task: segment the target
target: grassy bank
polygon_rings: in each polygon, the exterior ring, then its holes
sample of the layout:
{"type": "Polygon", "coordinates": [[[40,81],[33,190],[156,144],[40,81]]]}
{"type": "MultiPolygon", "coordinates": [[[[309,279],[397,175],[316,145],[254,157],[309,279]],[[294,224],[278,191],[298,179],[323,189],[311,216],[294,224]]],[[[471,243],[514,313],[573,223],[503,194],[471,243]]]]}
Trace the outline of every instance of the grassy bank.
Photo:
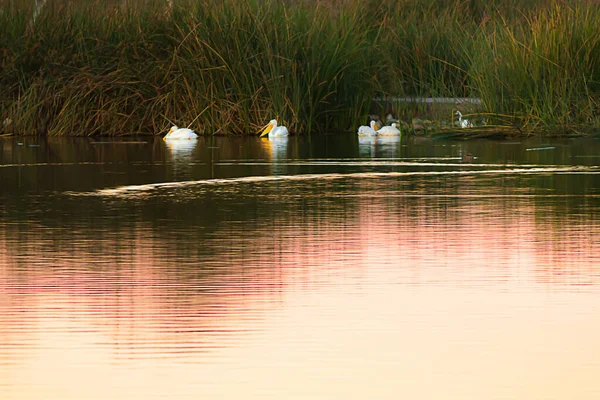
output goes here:
{"type": "MultiPolygon", "coordinates": [[[[484,5],[473,1],[439,0],[367,1],[353,0],[301,1],[261,0],[174,0],[172,7],[164,0],[129,1],[110,4],[88,0],[64,2],[50,0],[36,13],[30,0],[0,0],[0,111],[0,133],[64,135],[163,134],[172,123],[193,128],[201,134],[251,134],[273,117],[298,134],[355,130],[378,105],[371,99],[386,96],[425,96],[480,97],[483,101],[482,110],[507,123],[517,125],[525,132],[587,131],[600,125],[600,6],[591,1],[547,1],[515,2],[496,0],[484,5]]],[[[385,104],[381,110],[410,118],[407,104],[385,104]]]]}

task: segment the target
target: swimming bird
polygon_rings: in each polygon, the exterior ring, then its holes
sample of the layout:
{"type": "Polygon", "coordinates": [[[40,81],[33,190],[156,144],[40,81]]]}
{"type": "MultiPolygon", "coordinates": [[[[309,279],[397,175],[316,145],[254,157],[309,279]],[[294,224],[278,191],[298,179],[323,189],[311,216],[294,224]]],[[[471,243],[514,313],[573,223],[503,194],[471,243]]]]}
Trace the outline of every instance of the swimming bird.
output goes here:
{"type": "Polygon", "coordinates": [[[470,120],[462,118],[462,114],[461,112],[457,110],[454,115],[459,117],[458,121],[458,125],[462,128],[470,128],[473,126],[470,120]]]}
{"type": "Polygon", "coordinates": [[[290,134],[285,126],[278,126],[276,119],[272,119],[266,126],[264,130],[261,134],[260,136],[262,137],[268,134],[269,139],[270,138],[279,137],[286,137],[290,134]]]}
{"type": "Polygon", "coordinates": [[[357,132],[359,136],[373,136],[377,135],[377,124],[375,120],[371,120],[370,125],[371,126],[361,126],[359,127],[357,132]]]}
{"type": "Polygon", "coordinates": [[[473,162],[474,158],[473,154],[469,152],[470,153],[463,154],[461,157],[461,162],[468,163],[469,163],[473,162]]]}
{"type": "Polygon", "coordinates": [[[397,124],[395,122],[390,125],[392,126],[385,126],[383,127],[377,131],[377,135],[382,136],[394,136],[401,135],[401,131],[397,128],[397,124]]]}
{"type": "Polygon", "coordinates": [[[176,126],[172,126],[170,130],[167,135],[162,139],[167,140],[189,140],[197,138],[198,136],[193,130],[186,128],[179,128],[176,126]]]}

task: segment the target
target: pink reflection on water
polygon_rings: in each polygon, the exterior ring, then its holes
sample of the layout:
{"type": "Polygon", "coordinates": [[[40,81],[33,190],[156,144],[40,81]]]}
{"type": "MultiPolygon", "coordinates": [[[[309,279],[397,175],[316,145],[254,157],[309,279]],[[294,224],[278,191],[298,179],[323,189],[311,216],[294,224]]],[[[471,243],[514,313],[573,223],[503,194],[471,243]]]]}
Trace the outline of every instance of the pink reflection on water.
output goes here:
{"type": "Polygon", "coordinates": [[[539,204],[539,199],[511,197],[501,200],[423,196],[379,196],[375,193],[344,202],[323,195],[318,211],[306,213],[301,205],[289,205],[284,214],[247,224],[245,230],[223,223],[203,243],[191,233],[185,241],[142,222],[97,241],[87,236],[50,239],[37,229],[17,235],[11,227],[0,228],[0,373],[8,379],[0,382],[0,397],[13,399],[250,398],[359,398],[530,399],[597,398],[600,350],[598,221],[560,213],[539,204]]]}

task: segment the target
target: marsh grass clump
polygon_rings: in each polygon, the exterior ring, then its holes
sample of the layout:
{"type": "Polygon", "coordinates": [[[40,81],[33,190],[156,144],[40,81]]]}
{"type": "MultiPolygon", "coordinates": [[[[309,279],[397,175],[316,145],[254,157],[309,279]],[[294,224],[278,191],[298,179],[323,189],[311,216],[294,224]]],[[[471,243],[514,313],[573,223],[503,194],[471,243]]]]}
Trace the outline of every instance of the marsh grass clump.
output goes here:
{"type": "Polygon", "coordinates": [[[12,128],[17,132],[56,135],[73,135],[159,133],[172,123],[185,126],[193,120],[195,130],[203,134],[226,133],[238,134],[251,132],[271,118],[277,117],[297,132],[347,130],[360,115],[365,113],[374,94],[380,69],[370,35],[374,28],[366,29],[358,8],[341,11],[325,5],[290,6],[278,1],[176,1],[171,8],[158,1],[143,6],[113,7],[108,15],[97,2],[65,3],[60,8],[52,9],[49,4],[33,23],[25,8],[13,11],[20,16],[11,27],[3,26],[4,50],[3,69],[12,73],[2,75],[1,113],[15,122],[12,128]]]}
{"type": "MultiPolygon", "coordinates": [[[[0,120],[12,123],[0,125],[0,133],[63,135],[89,135],[162,134],[173,124],[191,127],[200,134],[252,134],[269,119],[277,118],[297,134],[352,131],[364,122],[378,99],[388,96],[481,97],[483,112],[510,117],[510,123],[524,131],[585,129],[600,126],[598,104],[600,96],[600,31],[596,28],[600,15],[600,7],[595,1],[533,0],[516,4],[507,0],[480,2],[468,0],[305,0],[294,2],[283,0],[142,0],[99,2],[91,0],[38,2],[44,6],[36,10],[31,0],[13,0],[0,10],[0,120]]],[[[395,105],[393,112],[401,116],[409,105],[395,105]]]]}
{"type": "Polygon", "coordinates": [[[483,29],[475,37],[475,52],[467,53],[471,58],[469,74],[473,83],[487,108],[496,112],[520,117],[524,124],[547,130],[565,130],[597,126],[600,96],[600,33],[597,23],[600,18],[600,9],[596,4],[584,2],[574,7],[559,2],[534,14],[523,15],[523,24],[496,23],[483,29]]]}

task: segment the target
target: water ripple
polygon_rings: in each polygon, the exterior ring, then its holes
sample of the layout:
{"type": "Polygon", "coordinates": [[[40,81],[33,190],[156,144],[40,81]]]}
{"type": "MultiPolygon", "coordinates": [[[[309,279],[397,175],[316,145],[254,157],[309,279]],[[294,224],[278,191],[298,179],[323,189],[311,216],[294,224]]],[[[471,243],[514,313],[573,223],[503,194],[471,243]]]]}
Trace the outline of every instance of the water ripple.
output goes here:
{"type": "MultiPolygon", "coordinates": [[[[409,171],[342,173],[305,174],[269,176],[252,176],[231,178],[209,179],[186,181],[155,183],[140,185],[131,185],[82,193],[72,192],[67,193],[74,196],[133,196],[157,189],[177,188],[201,185],[228,185],[244,183],[287,181],[325,180],[348,179],[371,179],[387,177],[428,176],[461,175],[515,175],[538,174],[600,174],[600,167],[590,166],[534,166],[530,167],[520,166],[517,168],[464,170],[422,171],[409,171]]],[[[360,165],[369,165],[369,163],[364,163],[360,165]]],[[[414,164],[401,164],[405,165],[416,165],[414,164]]]]}

